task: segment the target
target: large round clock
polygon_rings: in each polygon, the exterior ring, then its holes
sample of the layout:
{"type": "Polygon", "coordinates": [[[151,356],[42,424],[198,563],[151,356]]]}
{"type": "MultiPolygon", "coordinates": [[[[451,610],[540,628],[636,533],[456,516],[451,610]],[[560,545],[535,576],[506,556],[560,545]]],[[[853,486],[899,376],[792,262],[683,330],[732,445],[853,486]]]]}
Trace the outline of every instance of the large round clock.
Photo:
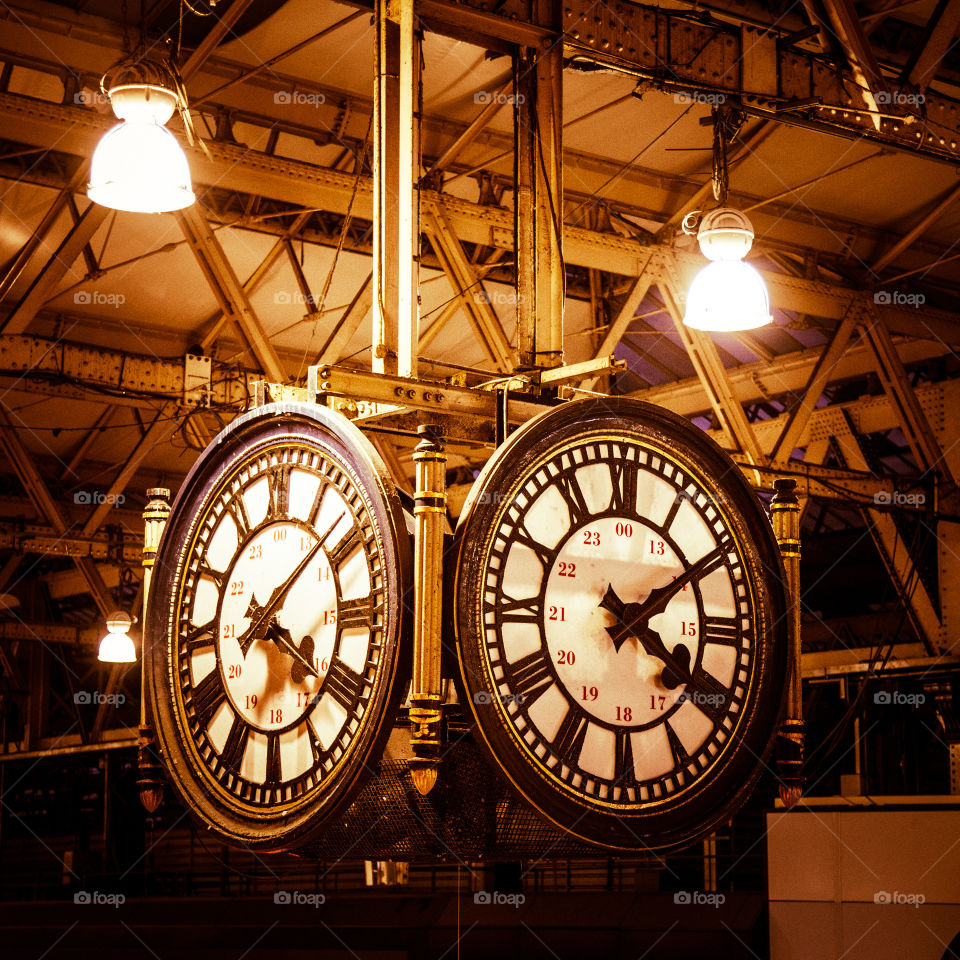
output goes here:
{"type": "Polygon", "coordinates": [[[272,850],[306,841],[351,801],[380,751],[394,719],[402,689],[397,675],[402,666],[401,624],[410,574],[410,547],[400,503],[381,460],[359,431],[342,416],[315,405],[269,404],[237,419],[208,447],[186,479],[174,503],[154,567],[144,656],[159,743],[173,784],[182,799],[208,825],[226,839],[272,850]]]}
{"type": "Polygon", "coordinates": [[[542,814],[581,839],[610,847],[667,849],[705,834],[731,813],[752,787],[772,746],[784,692],[788,625],[785,590],[777,544],[762,506],[731,459],[690,422],[652,405],[619,397],[570,402],[537,418],[515,433],[479,475],[459,521],[451,579],[457,645],[468,701],[494,761],[542,814]]]}

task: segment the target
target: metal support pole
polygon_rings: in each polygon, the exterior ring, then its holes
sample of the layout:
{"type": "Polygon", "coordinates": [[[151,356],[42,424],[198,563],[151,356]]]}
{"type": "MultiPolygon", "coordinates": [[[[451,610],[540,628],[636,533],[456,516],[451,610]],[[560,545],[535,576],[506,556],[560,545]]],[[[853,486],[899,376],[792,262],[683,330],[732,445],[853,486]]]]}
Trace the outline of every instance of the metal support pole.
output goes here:
{"type": "Polygon", "coordinates": [[[410,718],[413,727],[411,773],[416,789],[426,795],[436,783],[439,761],[442,691],[441,684],[441,635],[444,525],[446,513],[446,454],[438,426],[422,425],[418,430],[422,438],[413,455],[416,466],[415,519],[415,557],[414,642],[410,718]]]}
{"type": "Polygon", "coordinates": [[[415,31],[414,0],[375,0],[374,160],[373,165],[374,220],[373,241],[374,276],[372,362],[373,371],[409,377],[417,376],[418,316],[417,276],[414,267],[419,250],[418,205],[414,202],[419,190],[419,114],[417,104],[420,79],[420,42],[415,31]]]}
{"type": "MultiPolygon", "coordinates": [[[[518,53],[514,59],[515,88],[514,93],[516,162],[515,247],[517,286],[518,347],[521,367],[549,368],[563,364],[564,269],[561,250],[563,221],[562,166],[562,44],[552,44],[543,49],[518,53]]],[[[550,4],[539,3],[540,20],[544,24],[550,23],[550,4]]]]}
{"type": "Polygon", "coordinates": [[[778,733],[778,764],[780,780],[780,797],[785,806],[790,808],[798,802],[802,792],[803,770],[804,727],[802,705],[800,572],[800,504],[795,494],[796,480],[781,478],[774,482],[776,492],[771,504],[772,523],[783,561],[788,592],[789,641],[787,707],[785,716],[778,733]]]}
{"type": "MultiPolygon", "coordinates": [[[[148,812],[153,813],[162,801],[164,779],[161,765],[157,756],[148,700],[148,690],[145,665],[145,650],[141,648],[141,679],[140,718],[138,748],[139,786],[141,803],[148,812]]],[[[162,534],[170,514],[170,489],[152,488],[147,491],[148,502],[143,512],[144,528],[144,541],[142,563],[144,570],[142,590],[143,601],[142,620],[145,635],[148,614],[149,592],[152,571],[162,534]]]]}

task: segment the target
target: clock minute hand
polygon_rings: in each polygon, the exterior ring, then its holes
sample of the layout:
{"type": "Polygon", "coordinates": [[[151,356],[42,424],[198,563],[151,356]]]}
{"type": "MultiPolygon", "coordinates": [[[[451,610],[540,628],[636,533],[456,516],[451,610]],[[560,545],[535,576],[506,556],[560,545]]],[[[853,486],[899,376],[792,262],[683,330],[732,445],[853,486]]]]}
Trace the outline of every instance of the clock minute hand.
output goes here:
{"type": "Polygon", "coordinates": [[[729,550],[724,545],[720,545],[704,556],[672,581],[662,587],[654,588],[643,603],[626,605],[630,608],[628,626],[649,622],[650,618],[662,612],[673,597],[678,593],[692,580],[701,578],[715,566],[729,550]]]}
{"type": "Polygon", "coordinates": [[[323,545],[324,541],[345,516],[345,510],[318,539],[314,545],[301,560],[288,578],[273,591],[269,600],[266,605],[259,609],[255,620],[240,639],[241,650],[244,654],[252,641],[258,637],[263,626],[273,615],[291,587],[323,545]]]}

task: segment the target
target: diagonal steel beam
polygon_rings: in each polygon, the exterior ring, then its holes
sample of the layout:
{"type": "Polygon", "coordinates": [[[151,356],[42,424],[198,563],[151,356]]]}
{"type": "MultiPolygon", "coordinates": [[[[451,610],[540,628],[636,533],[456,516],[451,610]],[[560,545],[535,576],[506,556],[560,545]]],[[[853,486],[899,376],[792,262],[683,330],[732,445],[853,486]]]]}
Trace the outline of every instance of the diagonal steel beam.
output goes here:
{"type": "Polygon", "coordinates": [[[178,213],[182,229],[224,312],[233,315],[261,368],[271,380],[282,383],[286,381],[286,375],[275,350],[265,333],[245,291],[213,231],[196,204],[178,213]]]}
{"type": "Polygon", "coordinates": [[[0,282],[0,302],[4,299],[34,254],[45,241],[50,232],[76,191],[85,183],[88,175],[88,164],[82,163],[73,177],[58,193],[56,198],[44,215],[41,221],[7,268],[0,282]]]}
{"type": "Polygon", "coordinates": [[[860,320],[860,311],[852,306],[847,315],[836,329],[830,341],[823,349],[811,373],[804,392],[793,408],[772,452],[771,459],[775,462],[785,461],[791,457],[827,384],[833,375],[838,362],[845,352],[851,336],[860,320]]]}
{"type": "MultiPolygon", "coordinates": [[[[312,214],[313,210],[300,213],[274,244],[263,260],[243,284],[243,291],[249,297],[266,277],[276,261],[283,253],[285,249],[284,241],[290,239],[298,233],[312,214]]],[[[225,324],[231,321],[230,313],[222,312],[211,318],[195,331],[194,337],[205,349],[209,348],[214,342],[225,324]]]]}
{"type": "MultiPolygon", "coordinates": [[[[58,535],[66,534],[71,526],[34,465],[32,458],[20,440],[17,429],[11,422],[4,407],[0,407],[0,445],[6,454],[28,496],[37,510],[54,528],[58,535]]],[[[107,616],[114,608],[114,601],[91,558],[74,558],[74,562],[85,581],[102,615],[107,616]]]]}
{"type": "Polygon", "coordinates": [[[180,73],[184,81],[189,80],[194,74],[198,72],[220,43],[225,39],[241,17],[252,4],[254,0],[234,0],[221,16],[218,11],[215,17],[215,23],[181,68],[180,73]]]}
{"type": "Polygon", "coordinates": [[[82,537],[92,537],[113,508],[116,498],[120,496],[146,456],[158,446],[164,443],[176,432],[180,424],[175,403],[168,403],[163,406],[147,430],[140,439],[115,477],[105,497],[91,513],[81,531],[82,537]]]}
{"type": "MultiPolygon", "coordinates": [[[[951,190],[912,228],[882,255],[877,260],[872,266],[872,273],[877,274],[914,243],[960,196],[960,183],[951,190]]],[[[958,0],[958,7],[960,7],[960,0],[958,0]]]]}
{"type": "Polygon", "coordinates": [[[110,209],[91,202],[48,261],[30,285],[28,289],[0,328],[0,332],[6,335],[24,333],[42,306],[55,295],[59,284],[111,211],[110,209]]]}
{"type": "Polygon", "coordinates": [[[371,311],[373,291],[373,276],[371,272],[363,282],[345,311],[328,336],[314,362],[316,364],[330,364],[338,361],[347,345],[361,324],[371,311]]]}
{"type": "MultiPolygon", "coordinates": [[[[920,577],[915,563],[890,513],[868,508],[860,508],[872,538],[896,589],[902,605],[916,633],[932,654],[937,652],[942,631],[940,616],[920,577]]],[[[844,410],[830,411],[835,414],[835,427],[833,434],[837,450],[849,468],[870,472],[870,466],[859,439],[844,410]]]]}
{"type": "Polygon", "coordinates": [[[960,26],[960,0],[940,0],[926,27],[926,33],[922,43],[915,51],[904,72],[908,83],[922,93],[927,90],[951,45],[960,26]]]}
{"type": "Polygon", "coordinates": [[[687,352],[720,423],[750,462],[759,465],[764,461],[759,445],[717,353],[716,348],[709,336],[686,326],[683,322],[675,285],[669,277],[661,277],[658,284],[680,339],[687,352]]]}
{"type": "Polygon", "coordinates": [[[476,267],[470,263],[456,234],[442,211],[436,207],[429,207],[426,216],[427,229],[436,242],[435,251],[454,290],[461,295],[461,303],[481,343],[498,370],[502,372],[512,372],[516,365],[515,356],[501,324],[481,284],[476,267]]]}
{"type": "Polygon", "coordinates": [[[885,324],[875,311],[870,311],[861,319],[860,330],[876,362],[876,371],[892,406],[898,411],[902,428],[920,471],[949,469],[949,461],[944,457],[938,441],[917,398],[895,345],[885,324]]]}

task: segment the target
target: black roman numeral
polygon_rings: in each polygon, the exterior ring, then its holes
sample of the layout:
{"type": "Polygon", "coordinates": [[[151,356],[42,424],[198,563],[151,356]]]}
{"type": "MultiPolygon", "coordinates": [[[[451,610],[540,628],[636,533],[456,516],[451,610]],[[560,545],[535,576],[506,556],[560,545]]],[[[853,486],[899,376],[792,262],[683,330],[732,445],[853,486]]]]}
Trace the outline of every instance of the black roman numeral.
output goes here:
{"type": "Polygon", "coordinates": [[[570,517],[570,525],[572,529],[578,527],[588,520],[591,514],[579,485],[572,470],[557,476],[556,487],[566,503],[570,517]]]}
{"type": "Polygon", "coordinates": [[[618,729],[616,733],[616,748],[614,782],[625,789],[635,785],[636,781],[630,729],[618,729]]]}
{"type": "Polygon", "coordinates": [[[213,581],[218,592],[222,592],[225,577],[224,573],[215,570],[205,563],[201,563],[198,568],[198,575],[209,579],[213,581]]]}
{"type": "Polygon", "coordinates": [[[344,536],[327,554],[330,565],[335,568],[339,567],[353,551],[356,548],[362,543],[359,528],[352,527],[344,536]]]}
{"type": "Polygon", "coordinates": [[[741,634],[739,626],[740,621],[736,618],[720,617],[710,617],[702,621],[701,631],[703,641],[735,646],[739,646],[741,642],[741,634]]]}
{"type": "Polygon", "coordinates": [[[201,726],[206,727],[209,721],[226,698],[226,694],[220,681],[220,675],[218,669],[214,669],[193,688],[191,702],[196,716],[201,726]]]}
{"type": "Polygon", "coordinates": [[[523,703],[528,703],[536,699],[552,684],[553,679],[544,648],[541,648],[526,656],[521,658],[508,667],[511,676],[510,685],[515,694],[523,698],[523,703]]]}
{"type": "Polygon", "coordinates": [[[341,601],[339,606],[338,621],[340,628],[365,627],[372,627],[374,607],[372,594],[361,598],[341,601]]]}
{"type": "Polygon", "coordinates": [[[676,496],[668,511],[662,525],[663,529],[669,531],[684,500],[688,499],[686,495],[683,491],[677,491],[676,496]]]}
{"type": "Polygon", "coordinates": [[[545,570],[547,570],[551,567],[556,556],[557,551],[546,546],[533,538],[522,524],[518,524],[514,531],[512,542],[519,545],[524,546],[531,550],[538,558],[545,570]]]}
{"type": "Polygon", "coordinates": [[[268,501],[267,520],[272,521],[287,519],[289,511],[289,481],[292,464],[286,463],[279,463],[272,467],[267,474],[268,490],[268,501]]]}
{"type": "Polygon", "coordinates": [[[267,784],[275,788],[280,787],[281,777],[280,737],[278,733],[267,734],[267,741],[266,785],[267,784]]]}
{"type": "Polygon", "coordinates": [[[227,501],[226,510],[233,520],[237,530],[237,534],[238,542],[242,543],[249,531],[250,525],[245,503],[242,495],[239,491],[237,494],[227,501]]]}
{"type": "Polygon", "coordinates": [[[683,746],[679,738],[667,720],[664,725],[666,730],[667,736],[674,759],[675,770],[679,771],[684,769],[691,763],[691,758],[683,746]]]}
{"type": "Polygon", "coordinates": [[[587,719],[577,706],[571,705],[552,743],[554,751],[570,765],[579,767],[579,759],[589,724],[587,719]]]}
{"type": "Polygon", "coordinates": [[[339,655],[334,655],[324,681],[324,687],[348,713],[353,713],[360,700],[364,684],[364,677],[356,672],[340,659],[339,655]]]}
{"type": "Polygon", "coordinates": [[[501,622],[508,623],[538,623],[542,610],[539,597],[534,597],[517,600],[508,600],[499,604],[499,610],[501,622]]]}
{"type": "Polygon", "coordinates": [[[308,517],[308,521],[314,528],[317,524],[319,515],[325,495],[330,484],[326,477],[321,477],[318,486],[308,517]]]}
{"type": "Polygon", "coordinates": [[[237,715],[234,720],[220,756],[221,763],[239,773],[246,749],[249,732],[249,728],[242,718],[237,715]]]}
{"type": "MultiPolygon", "coordinates": [[[[612,493],[610,509],[619,515],[637,516],[637,492],[638,480],[636,463],[619,457],[608,462],[611,473],[612,493]]],[[[619,449],[615,447],[615,453],[620,453],[619,449]]]]}
{"type": "Polygon", "coordinates": [[[214,621],[209,621],[208,623],[190,630],[183,639],[183,648],[190,653],[200,648],[208,646],[215,642],[215,630],[214,621]]]}

